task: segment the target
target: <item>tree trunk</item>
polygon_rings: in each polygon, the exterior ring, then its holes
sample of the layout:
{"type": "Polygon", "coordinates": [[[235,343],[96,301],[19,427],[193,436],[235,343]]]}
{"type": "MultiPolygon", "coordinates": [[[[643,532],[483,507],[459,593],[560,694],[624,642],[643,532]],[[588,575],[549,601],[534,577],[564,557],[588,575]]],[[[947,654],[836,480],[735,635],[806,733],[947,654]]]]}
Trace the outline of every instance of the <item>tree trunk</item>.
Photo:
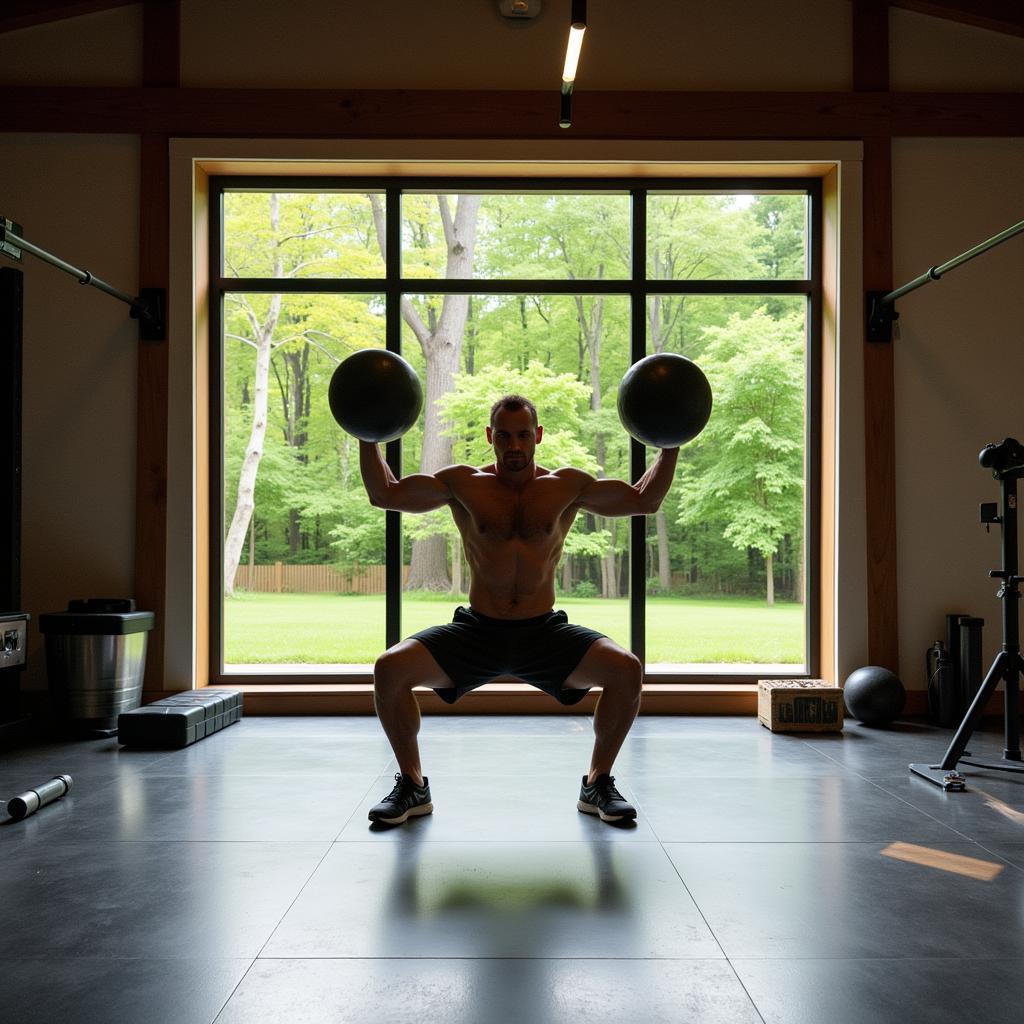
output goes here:
{"type": "Polygon", "coordinates": [[[659,587],[663,593],[668,593],[671,589],[671,569],[669,553],[667,520],[663,509],[659,509],[656,515],[656,521],[658,552],[658,565],[659,587]]]}
{"type": "Polygon", "coordinates": [[[767,590],[767,604],[770,606],[774,605],[774,584],[773,561],[773,554],[769,553],[765,555],[767,590]]]}
{"type": "MultiPolygon", "coordinates": [[[[649,330],[654,353],[661,354],[664,350],[666,340],[669,332],[675,324],[685,301],[685,296],[680,296],[673,312],[670,299],[660,296],[653,296],[649,301],[649,330]]],[[[664,511],[659,509],[656,516],[657,534],[659,588],[666,593],[671,589],[671,572],[667,523],[664,511]]],[[[655,277],[660,276],[660,267],[659,254],[655,252],[655,277]]]]}
{"type": "MultiPolygon", "coordinates": [[[[600,358],[603,328],[603,297],[594,297],[589,317],[585,313],[582,296],[575,296],[578,319],[589,349],[590,361],[591,409],[597,412],[601,407],[600,358]]],[[[600,559],[601,593],[603,598],[618,598],[619,592],[614,551],[614,523],[601,517],[595,517],[598,531],[608,525],[613,541],[608,552],[600,559]]],[[[595,438],[595,453],[599,468],[598,477],[605,478],[606,452],[604,433],[598,432],[595,438]]],[[[597,278],[603,278],[603,264],[598,269],[597,278]]]]}
{"type": "Polygon", "coordinates": [[[452,567],[452,581],[451,592],[454,596],[463,593],[462,578],[462,551],[461,542],[458,537],[452,537],[452,553],[451,557],[452,567]]]}
{"type": "MultiPolygon", "coordinates": [[[[453,389],[455,376],[459,372],[462,346],[469,310],[469,295],[445,295],[440,317],[425,324],[407,295],[401,299],[402,315],[421,345],[426,365],[425,411],[424,436],[420,470],[424,473],[433,473],[451,462],[452,439],[441,435],[442,425],[436,403],[439,398],[453,389]]],[[[445,195],[438,195],[438,204],[447,247],[446,278],[471,278],[477,218],[481,196],[460,194],[453,219],[445,195]]],[[[409,572],[405,590],[422,589],[441,592],[451,591],[447,565],[447,540],[442,534],[413,540],[409,572]]],[[[387,258],[384,210],[379,195],[369,195],[378,242],[382,256],[387,258]]]]}
{"type": "Polygon", "coordinates": [[[571,592],[573,583],[572,560],[572,555],[567,555],[563,564],[562,571],[562,592],[568,596],[571,592]]]}
{"type": "Polygon", "coordinates": [[[602,598],[616,597],[615,590],[614,559],[614,552],[610,552],[600,558],[601,586],[601,594],[602,598]]]}
{"type": "MultiPolygon", "coordinates": [[[[308,370],[310,345],[305,341],[298,350],[279,352],[284,369],[284,380],[277,374],[281,393],[284,418],[284,439],[286,444],[293,449],[297,460],[303,464],[308,464],[308,456],[305,449],[308,439],[308,422],[311,387],[308,370]]],[[[295,554],[301,549],[301,518],[297,509],[289,509],[288,540],[290,553],[295,554]]],[[[276,361],[272,359],[272,367],[276,361]]]]}
{"type": "Polygon", "coordinates": [[[254,573],[255,565],[255,516],[250,516],[249,541],[248,574],[248,589],[253,590],[254,573]]]}
{"type": "MultiPolygon", "coordinates": [[[[224,545],[224,596],[233,596],[234,582],[244,542],[254,508],[254,490],[266,434],[268,404],[268,387],[272,341],[280,314],[281,294],[272,295],[267,314],[262,324],[257,323],[254,315],[250,315],[250,325],[256,338],[256,358],[253,391],[253,417],[249,441],[241,468],[235,510],[224,545]]],[[[270,194],[270,214],[271,230],[276,232],[279,226],[277,196],[270,194]]],[[[281,260],[278,256],[275,260],[274,275],[280,277],[282,272],[281,260]]]]}
{"type": "MultiPolygon", "coordinates": [[[[457,331],[454,335],[443,332],[440,325],[430,340],[426,371],[424,435],[420,469],[422,473],[431,474],[451,463],[452,439],[441,434],[445,424],[441,421],[436,399],[452,390],[459,365],[463,320],[457,324],[457,331]]],[[[447,556],[448,539],[442,534],[413,539],[409,574],[405,590],[451,591],[452,585],[448,575],[447,556]]],[[[466,296],[446,296],[446,301],[453,298],[466,300],[466,296]]]]}
{"type": "MultiPolygon", "coordinates": [[[[420,472],[430,474],[450,464],[452,455],[452,439],[443,435],[442,430],[447,424],[441,421],[437,400],[454,389],[454,380],[460,369],[461,351],[468,314],[469,296],[448,294],[444,298],[440,317],[434,331],[429,335],[410,304],[403,304],[407,322],[414,316],[417,323],[410,323],[420,342],[426,361],[425,412],[424,433],[420,472]]],[[[472,258],[480,196],[462,195],[458,200],[454,220],[449,215],[446,196],[438,196],[448,247],[446,278],[469,278],[472,274],[472,258]]],[[[440,534],[413,540],[407,590],[450,591],[452,586],[448,576],[446,538],[440,534]]]]}
{"type": "MultiPolygon", "coordinates": [[[[235,510],[224,546],[224,596],[231,596],[242,548],[254,508],[254,492],[257,474],[263,451],[267,424],[268,384],[271,342],[277,317],[270,314],[260,333],[257,345],[252,427],[240,474],[235,510]]],[[[275,295],[271,305],[272,310],[280,305],[280,297],[275,295]]]]}

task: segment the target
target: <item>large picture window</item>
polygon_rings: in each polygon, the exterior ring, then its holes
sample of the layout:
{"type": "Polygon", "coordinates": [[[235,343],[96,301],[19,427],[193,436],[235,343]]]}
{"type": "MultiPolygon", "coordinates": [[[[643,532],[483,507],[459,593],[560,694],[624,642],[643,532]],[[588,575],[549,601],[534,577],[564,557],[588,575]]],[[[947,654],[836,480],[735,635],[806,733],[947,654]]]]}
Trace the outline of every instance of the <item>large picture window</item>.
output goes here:
{"type": "Polygon", "coordinates": [[[469,568],[448,510],[413,517],[371,507],[359,475],[358,444],[332,420],[325,395],[335,366],[355,350],[377,346],[401,353],[419,372],[426,396],[420,421],[385,453],[399,475],[490,461],[484,431],[492,401],[510,390],[533,398],[546,431],[536,461],[549,469],[568,464],[601,476],[636,480],[657,453],[628,438],[616,416],[616,387],[631,363],[653,352],[677,352],[697,361],[711,382],[715,406],[706,431],[682,450],[674,485],[657,515],[620,520],[580,513],[568,536],[556,580],[557,606],[643,657],[649,681],[810,674],[817,672],[817,503],[820,288],[819,193],[816,180],[378,180],[211,178],[211,469],[211,680],[344,678],[365,672],[385,647],[428,625],[450,620],[454,607],[467,601],[469,568]]]}

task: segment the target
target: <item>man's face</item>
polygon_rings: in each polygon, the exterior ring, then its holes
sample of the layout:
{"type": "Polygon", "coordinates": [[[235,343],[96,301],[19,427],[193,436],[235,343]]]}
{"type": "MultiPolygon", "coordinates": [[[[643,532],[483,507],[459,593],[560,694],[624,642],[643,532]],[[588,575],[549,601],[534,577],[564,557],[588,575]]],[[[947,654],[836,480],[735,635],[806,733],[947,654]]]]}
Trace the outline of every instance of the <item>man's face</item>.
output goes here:
{"type": "Polygon", "coordinates": [[[534,428],[531,413],[527,408],[514,411],[500,409],[496,415],[493,428],[488,425],[486,432],[488,443],[493,445],[496,463],[508,472],[519,472],[527,469],[532,465],[536,445],[541,441],[543,427],[534,428]]]}

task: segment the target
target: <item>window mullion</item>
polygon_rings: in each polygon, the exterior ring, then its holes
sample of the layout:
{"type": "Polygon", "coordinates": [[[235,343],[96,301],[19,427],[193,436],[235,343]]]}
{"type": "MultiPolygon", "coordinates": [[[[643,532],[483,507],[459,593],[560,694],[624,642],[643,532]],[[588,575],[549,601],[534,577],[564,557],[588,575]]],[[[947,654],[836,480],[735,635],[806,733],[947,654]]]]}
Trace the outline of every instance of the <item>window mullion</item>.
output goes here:
{"type": "MultiPolygon", "coordinates": [[[[386,280],[385,340],[387,350],[401,355],[401,189],[390,186],[386,191],[385,212],[385,258],[386,280]]],[[[401,640],[401,607],[403,551],[401,513],[388,509],[385,513],[385,645],[389,648],[401,640]]],[[[396,477],[400,477],[402,469],[402,443],[400,438],[386,444],[385,449],[387,463],[396,477]]]]}
{"type": "MultiPolygon", "coordinates": [[[[646,265],[647,245],[646,211],[647,191],[641,188],[631,190],[631,279],[630,364],[644,357],[646,350],[646,265]]],[[[630,520],[629,547],[630,560],[629,589],[630,646],[633,654],[645,664],[646,616],[645,596],[646,586],[646,516],[633,516],[630,520]]],[[[645,471],[645,446],[630,437],[630,471],[632,483],[638,481],[645,471]]]]}

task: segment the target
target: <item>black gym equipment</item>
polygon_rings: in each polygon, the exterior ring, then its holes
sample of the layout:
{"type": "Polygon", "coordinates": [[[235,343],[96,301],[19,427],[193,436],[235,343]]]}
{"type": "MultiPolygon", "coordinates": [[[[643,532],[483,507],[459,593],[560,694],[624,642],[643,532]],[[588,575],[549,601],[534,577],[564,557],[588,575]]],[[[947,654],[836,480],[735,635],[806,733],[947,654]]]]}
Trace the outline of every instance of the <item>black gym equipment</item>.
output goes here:
{"type": "Polygon", "coordinates": [[[844,683],[843,694],[847,708],[854,717],[865,725],[872,727],[882,727],[894,721],[903,710],[906,700],[906,692],[902,683],[894,673],[880,666],[864,666],[851,673],[844,683]]]}
{"type": "Polygon", "coordinates": [[[867,317],[866,334],[867,340],[875,342],[892,342],[892,325],[900,316],[893,306],[896,300],[926,284],[939,280],[941,276],[1016,235],[1024,232],[1023,220],[960,255],[940,265],[931,267],[928,271],[901,287],[891,292],[869,291],[866,297],[867,317]]]}
{"type": "Polygon", "coordinates": [[[709,382],[697,364],[685,357],[674,353],[658,353],[639,360],[628,369],[619,385],[617,403],[620,420],[628,433],[643,444],[657,448],[675,448],[693,439],[703,430],[711,415],[712,394],[709,382]]]}
{"type": "Polygon", "coordinates": [[[395,440],[407,431],[416,421],[422,408],[423,394],[419,378],[412,366],[400,356],[384,349],[363,349],[354,353],[341,362],[334,372],[329,387],[328,398],[332,415],[342,428],[362,441],[384,443],[395,440]]]}
{"type": "Polygon", "coordinates": [[[40,808],[62,797],[72,790],[73,778],[67,774],[57,776],[40,786],[14,797],[7,802],[7,809],[11,819],[16,821],[32,815],[40,808]]]}
{"type": "Polygon", "coordinates": [[[1002,645],[971,703],[941,762],[936,765],[913,763],[909,765],[911,771],[948,791],[963,791],[966,787],[965,779],[957,770],[957,764],[962,763],[986,769],[1022,773],[1018,710],[1019,677],[1024,664],[1020,653],[1019,632],[1019,586],[1024,580],[1024,576],[1018,575],[1017,516],[1017,480],[1024,475],[1024,447],[1015,439],[1007,438],[998,443],[986,445],[979,454],[979,461],[1000,482],[1001,503],[981,503],[979,520],[988,527],[997,522],[1001,527],[1002,568],[989,571],[988,576],[1002,580],[997,596],[1002,600],[1002,645]],[[1004,746],[1002,762],[990,762],[964,757],[966,746],[989,698],[1001,680],[1005,683],[1004,746]]]}
{"type": "Polygon", "coordinates": [[[23,273],[19,269],[4,267],[0,269],[0,451],[3,455],[3,467],[0,471],[0,739],[28,735],[32,719],[21,710],[20,676],[27,666],[27,629],[30,616],[22,611],[14,611],[21,605],[21,505],[23,290],[23,273]]]}
{"type": "Polygon", "coordinates": [[[950,728],[959,723],[981,685],[983,676],[982,655],[982,635],[984,619],[960,613],[950,613],[946,615],[947,636],[946,643],[937,640],[926,652],[926,675],[929,719],[942,728],[950,728]]]}
{"type": "Polygon", "coordinates": [[[926,653],[927,700],[930,720],[943,728],[951,728],[958,720],[963,710],[957,711],[958,691],[956,671],[951,656],[942,641],[937,641],[926,653]]]}
{"type": "Polygon", "coordinates": [[[129,305],[131,317],[140,321],[140,340],[153,341],[164,341],[166,330],[165,317],[166,293],[164,289],[152,288],[141,289],[139,296],[132,296],[114,287],[86,270],[80,269],[26,240],[22,235],[22,226],[0,215],[0,253],[18,262],[26,252],[77,278],[80,284],[91,286],[129,305]]]}
{"type": "Polygon", "coordinates": [[[243,712],[243,700],[241,691],[209,688],[203,690],[182,692],[120,714],[117,720],[119,741],[122,745],[152,748],[183,748],[240,720],[243,712]]]}

